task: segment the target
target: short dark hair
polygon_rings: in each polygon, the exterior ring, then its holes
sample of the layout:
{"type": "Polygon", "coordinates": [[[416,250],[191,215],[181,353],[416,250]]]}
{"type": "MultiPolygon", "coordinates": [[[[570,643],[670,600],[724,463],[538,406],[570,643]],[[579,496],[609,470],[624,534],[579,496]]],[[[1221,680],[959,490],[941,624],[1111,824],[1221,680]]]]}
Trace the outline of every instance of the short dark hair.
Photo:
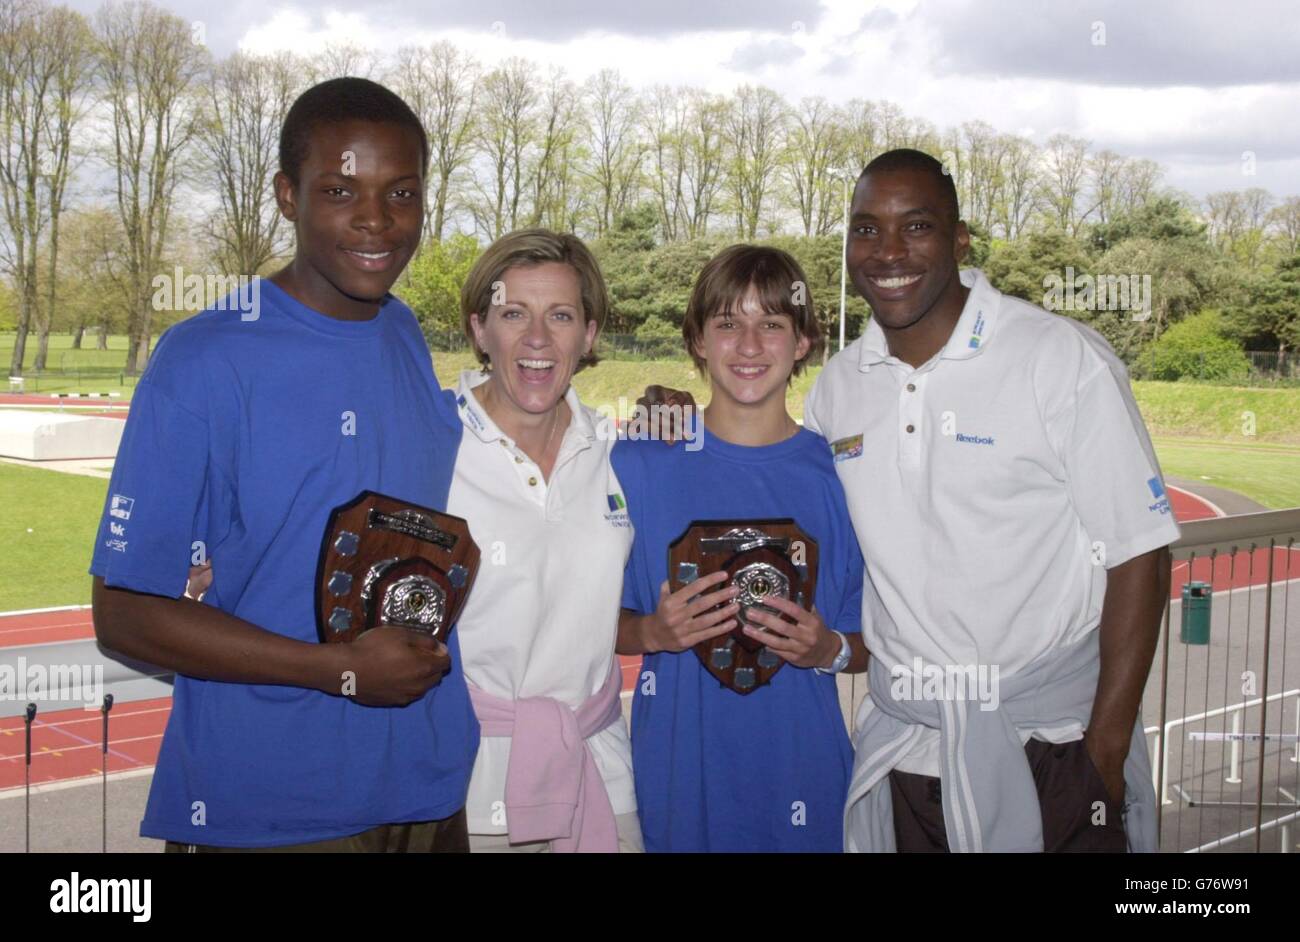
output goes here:
{"type": "Polygon", "coordinates": [[[807,278],[797,260],[787,252],[773,247],[744,244],[736,244],[723,249],[706,263],[697,278],[686,308],[682,331],[688,352],[701,374],[707,374],[707,362],[696,353],[696,343],[702,338],[707,320],[719,314],[736,312],[751,289],[761,310],[771,315],[786,315],[791,318],[796,339],[806,337],[811,341],[807,353],[795,362],[790,379],[800,374],[808,361],[820,353],[823,340],[807,278]]]}
{"type": "Polygon", "coordinates": [[[279,151],[280,170],[297,184],[302,165],[307,156],[311,134],[318,125],[351,121],[366,121],[396,124],[411,129],[420,140],[422,173],[427,173],[429,158],[428,136],[420,120],[404,100],[383,85],[360,77],[342,77],[321,82],[304,91],[294,102],[287,112],[280,134],[279,151]]]}
{"type": "Polygon", "coordinates": [[[960,220],[960,209],[956,187],[952,176],[938,159],[923,151],[907,148],[899,148],[882,153],[870,161],[859,176],[859,180],[875,172],[918,171],[931,174],[939,183],[945,201],[949,203],[950,221],[955,224],[960,220]]]}

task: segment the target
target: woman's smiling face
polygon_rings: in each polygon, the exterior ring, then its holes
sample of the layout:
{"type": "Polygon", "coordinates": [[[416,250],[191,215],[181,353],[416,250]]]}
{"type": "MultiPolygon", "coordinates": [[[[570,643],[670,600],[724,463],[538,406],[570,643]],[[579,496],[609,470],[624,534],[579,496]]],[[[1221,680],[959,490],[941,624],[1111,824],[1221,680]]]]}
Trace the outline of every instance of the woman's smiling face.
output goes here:
{"type": "Polygon", "coordinates": [[[487,312],[470,315],[476,343],[490,357],[492,378],[497,393],[518,410],[536,415],[552,409],[566,393],[581,358],[593,347],[598,325],[584,316],[580,277],[574,267],[558,261],[512,267],[504,273],[487,312]]]}

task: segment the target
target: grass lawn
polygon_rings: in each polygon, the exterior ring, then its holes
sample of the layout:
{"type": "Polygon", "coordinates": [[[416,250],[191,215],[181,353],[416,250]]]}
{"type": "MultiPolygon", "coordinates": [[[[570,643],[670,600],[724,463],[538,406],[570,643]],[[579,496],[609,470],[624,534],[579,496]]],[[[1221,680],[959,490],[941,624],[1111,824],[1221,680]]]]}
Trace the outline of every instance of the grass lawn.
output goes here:
{"type": "Polygon", "coordinates": [[[1300,448],[1239,445],[1157,438],[1154,442],[1162,471],[1167,475],[1181,477],[1238,492],[1272,509],[1300,507],[1300,448]]]}
{"type": "MultiPolygon", "coordinates": [[[[65,333],[51,334],[47,364],[48,372],[37,375],[32,369],[37,349],[35,333],[28,336],[24,358],[25,393],[79,392],[119,392],[124,399],[129,397],[134,387],[134,378],[122,376],[128,340],[125,335],[109,335],[107,351],[95,349],[96,337],[89,336],[83,340],[83,349],[72,350],[72,335],[65,333]]],[[[0,391],[8,391],[7,372],[15,341],[15,333],[0,333],[0,359],[6,371],[0,391]]]]}
{"type": "Polygon", "coordinates": [[[0,611],[90,603],[91,578],[87,573],[96,529],[104,504],[107,480],[9,464],[0,462],[0,492],[5,495],[0,525],[0,611]]]}
{"type": "Polygon", "coordinates": [[[1238,444],[1274,443],[1300,446],[1300,387],[1253,388],[1213,386],[1189,383],[1139,381],[1133,383],[1134,394],[1151,434],[1155,437],[1173,436],[1238,444]]]}

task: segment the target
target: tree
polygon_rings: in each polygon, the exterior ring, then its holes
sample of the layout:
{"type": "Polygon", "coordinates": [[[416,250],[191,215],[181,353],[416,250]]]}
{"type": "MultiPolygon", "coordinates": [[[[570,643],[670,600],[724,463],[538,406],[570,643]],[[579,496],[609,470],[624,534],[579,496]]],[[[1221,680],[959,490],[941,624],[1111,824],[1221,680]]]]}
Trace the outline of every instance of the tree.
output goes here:
{"type": "Polygon", "coordinates": [[[1124,167],[1124,157],[1106,148],[1092,156],[1088,163],[1088,170],[1091,181],[1092,193],[1098,224],[1105,225],[1123,209],[1121,179],[1124,167]]]}
{"type": "Polygon", "coordinates": [[[1106,336],[1125,360],[1135,363],[1146,346],[1157,339],[1167,327],[1208,306],[1218,297],[1224,283],[1224,268],[1221,262],[1205,244],[1192,239],[1161,240],[1138,237],[1125,240],[1103,254],[1097,264],[1099,273],[1126,278],[1134,275],[1145,285],[1149,279],[1149,311],[1134,311],[1118,316],[1113,312],[1098,312],[1089,322],[1106,336]]]}
{"type": "Polygon", "coordinates": [[[96,206],[68,213],[66,229],[66,264],[60,272],[58,293],[61,308],[67,313],[63,325],[73,332],[72,348],[80,350],[85,330],[97,328],[96,342],[99,349],[107,349],[107,336],[126,329],[125,313],[120,307],[104,301],[123,294],[125,266],[123,248],[125,243],[119,217],[110,207],[96,206]]]}
{"type": "Polygon", "coordinates": [[[209,233],[217,246],[216,261],[225,273],[255,276],[273,257],[286,251],[282,220],[273,192],[272,180],[279,167],[278,143],[281,125],[296,93],[301,64],[292,57],[256,58],[237,52],[216,67],[202,92],[204,111],[199,115],[202,131],[194,137],[201,171],[219,205],[209,222],[209,233]]]}
{"type": "Polygon", "coordinates": [[[723,126],[726,103],[718,98],[693,89],[690,94],[689,122],[685,152],[685,234],[690,240],[707,236],[709,223],[724,181],[724,137],[723,126]]]}
{"type": "Polygon", "coordinates": [[[1204,208],[1208,224],[1208,231],[1213,245],[1223,251],[1229,250],[1245,230],[1245,209],[1240,193],[1236,191],[1220,191],[1208,195],[1205,200],[1204,208]]]}
{"type": "Polygon", "coordinates": [[[1041,183],[1038,152],[1032,142],[1016,136],[1003,136],[1002,141],[1003,159],[1003,179],[997,215],[998,227],[1006,239],[1020,239],[1026,225],[1038,208],[1041,183]]]}
{"type": "Polygon", "coordinates": [[[93,42],[88,23],[81,14],[61,7],[50,10],[40,25],[43,45],[48,55],[56,64],[51,87],[53,106],[49,121],[44,128],[45,139],[43,145],[46,168],[45,179],[48,195],[50,228],[45,313],[38,326],[38,350],[33,367],[38,371],[45,369],[48,355],[49,332],[57,307],[60,248],[60,230],[67,188],[72,172],[73,131],[86,115],[93,77],[93,42]]]}
{"type": "Polygon", "coordinates": [[[644,130],[648,141],[647,160],[649,167],[647,181],[658,211],[661,230],[665,241],[675,241],[682,237],[687,223],[686,178],[690,109],[690,98],[688,89],[656,86],[650,92],[641,113],[644,130]]]}
{"type": "Polygon", "coordinates": [[[637,99],[631,87],[613,69],[603,69],[588,81],[584,90],[584,98],[590,118],[591,164],[590,174],[596,186],[596,205],[595,232],[598,237],[609,229],[614,218],[626,211],[636,194],[644,151],[644,147],[636,132],[640,119],[637,99]]]}
{"type": "Polygon", "coordinates": [[[1242,212],[1245,226],[1241,249],[1248,268],[1254,270],[1257,266],[1259,259],[1259,252],[1266,236],[1266,227],[1271,220],[1271,211],[1276,199],[1267,190],[1257,187],[1246,189],[1241,195],[1242,212]]]}
{"type": "Polygon", "coordinates": [[[576,220],[579,195],[575,190],[576,139],[582,134],[582,105],[577,88],[565,75],[562,69],[555,69],[539,103],[537,153],[529,174],[533,206],[529,224],[533,226],[544,225],[557,230],[571,229],[576,220]]]}
{"type": "Polygon", "coordinates": [[[790,132],[786,140],[781,162],[804,236],[827,234],[841,223],[839,200],[842,184],[836,177],[846,163],[847,154],[841,119],[837,110],[820,97],[802,99],[798,109],[790,115],[790,132]]]}
{"type": "Polygon", "coordinates": [[[1151,378],[1162,380],[1198,379],[1227,381],[1242,380],[1248,376],[1250,368],[1249,360],[1235,343],[1223,335],[1220,314],[1214,310],[1204,310],[1171,327],[1156,343],[1152,352],[1151,378]]]}
{"type": "Polygon", "coordinates": [[[460,291],[473,265],[482,251],[473,235],[455,234],[440,241],[427,243],[403,273],[397,292],[415,313],[427,340],[437,348],[446,335],[459,333],[462,329],[460,307],[460,291]]]}
{"type": "Polygon", "coordinates": [[[1033,233],[1014,241],[996,241],[982,267],[990,283],[1000,291],[1041,306],[1048,306],[1047,293],[1052,278],[1063,279],[1070,273],[1084,274],[1091,270],[1091,258],[1084,244],[1057,228],[1033,233]]]}
{"type": "Polygon", "coordinates": [[[481,90],[481,75],[478,63],[448,42],[443,41],[422,47],[401,47],[397,54],[397,66],[392,77],[393,86],[421,119],[429,136],[431,149],[427,197],[433,205],[426,218],[426,230],[435,241],[442,240],[451,199],[452,180],[470,162],[476,130],[475,113],[481,90]]]}
{"type": "Polygon", "coordinates": [[[1246,302],[1234,306],[1227,311],[1225,332],[1246,342],[1253,350],[1262,345],[1275,347],[1279,354],[1279,370],[1281,370],[1288,354],[1300,344],[1300,255],[1292,255],[1282,261],[1273,273],[1257,275],[1249,284],[1246,302]]]}
{"type": "Polygon", "coordinates": [[[372,50],[352,42],[338,42],[330,44],[316,56],[310,66],[312,84],[334,78],[354,76],[364,78],[370,78],[377,72],[379,65],[372,50]]]}
{"type": "Polygon", "coordinates": [[[1294,254],[1300,251],[1300,196],[1291,196],[1286,199],[1271,212],[1272,221],[1281,236],[1283,245],[1287,254],[1294,254]]]}
{"type": "Polygon", "coordinates": [[[1057,134],[1048,139],[1045,155],[1046,170],[1042,186],[1043,200],[1048,207],[1055,225],[1072,236],[1077,236],[1080,224],[1089,211],[1082,207],[1084,182],[1087,166],[1087,141],[1064,134],[1057,134]]]}
{"type": "Polygon", "coordinates": [[[0,200],[7,231],[3,243],[4,265],[14,280],[18,302],[15,342],[10,367],[10,375],[22,375],[28,333],[34,324],[39,334],[35,369],[45,368],[51,312],[55,307],[60,220],[73,159],[72,133],[84,114],[91,72],[88,30],[81,14],[27,0],[0,1],[0,181],[0,200]],[[51,271],[44,279],[46,290],[44,313],[38,301],[40,241],[48,230],[49,241],[44,252],[51,271]]]}
{"type": "Polygon", "coordinates": [[[962,124],[960,138],[954,138],[952,149],[945,149],[945,154],[955,158],[959,165],[956,170],[963,218],[987,234],[993,229],[1004,181],[1003,164],[1007,157],[1007,140],[998,136],[993,127],[982,121],[971,121],[962,124]]]}
{"type": "Polygon", "coordinates": [[[1129,238],[1146,238],[1160,241],[1183,239],[1190,239],[1204,246],[1208,246],[1205,223],[1199,221],[1183,203],[1171,196],[1161,196],[1145,203],[1122,210],[1105,223],[1100,223],[1091,229],[1092,245],[1103,252],[1129,238]]]}
{"type": "Polygon", "coordinates": [[[479,150],[486,164],[484,178],[476,178],[476,186],[481,198],[471,202],[471,211],[479,228],[492,240],[518,227],[521,201],[524,190],[525,161],[536,141],[536,111],[538,95],[534,87],[531,64],[522,59],[512,57],[488,75],[483,82],[478,140],[479,150]]]}
{"type": "Polygon", "coordinates": [[[206,51],[192,43],[189,23],[146,2],[113,3],[101,7],[95,19],[100,77],[112,124],[109,162],[116,205],[126,238],[128,276],[124,301],[129,313],[126,372],[133,374],[143,370],[148,356],[152,326],[152,277],[160,268],[184,151],[197,130],[193,93],[206,65],[206,51]]]}
{"type": "Polygon", "coordinates": [[[1156,162],[1148,159],[1128,158],[1124,163],[1119,176],[1118,184],[1120,192],[1120,205],[1131,208],[1140,207],[1157,195],[1157,188],[1162,175],[1162,170],[1156,162]]]}
{"type": "Polygon", "coordinates": [[[763,212],[765,198],[769,195],[776,169],[786,120],[786,108],[779,96],[770,89],[745,85],[737,91],[725,113],[724,122],[728,145],[725,184],[736,222],[735,231],[740,238],[755,239],[763,212]]]}

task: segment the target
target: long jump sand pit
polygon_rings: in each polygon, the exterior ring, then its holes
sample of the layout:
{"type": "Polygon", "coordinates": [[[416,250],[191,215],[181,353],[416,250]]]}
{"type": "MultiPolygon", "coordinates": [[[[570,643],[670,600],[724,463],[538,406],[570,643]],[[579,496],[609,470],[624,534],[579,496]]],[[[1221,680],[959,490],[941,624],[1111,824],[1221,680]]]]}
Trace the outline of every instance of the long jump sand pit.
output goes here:
{"type": "Polygon", "coordinates": [[[10,410],[0,410],[0,456],[36,461],[79,459],[99,459],[115,457],[125,424],[120,419],[59,413],[10,410]]]}

